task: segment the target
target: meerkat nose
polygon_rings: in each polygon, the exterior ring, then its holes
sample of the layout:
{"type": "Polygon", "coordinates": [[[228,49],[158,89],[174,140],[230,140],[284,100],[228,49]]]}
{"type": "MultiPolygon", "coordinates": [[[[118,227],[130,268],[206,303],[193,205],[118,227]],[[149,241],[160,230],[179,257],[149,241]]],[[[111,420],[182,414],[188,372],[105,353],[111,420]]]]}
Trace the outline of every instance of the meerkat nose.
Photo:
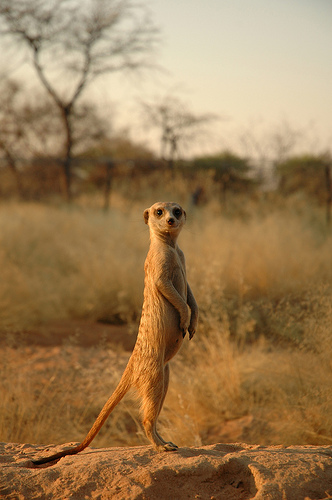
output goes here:
{"type": "Polygon", "coordinates": [[[170,226],[174,224],[175,220],[173,218],[169,218],[168,220],[167,218],[167,222],[170,226]]]}

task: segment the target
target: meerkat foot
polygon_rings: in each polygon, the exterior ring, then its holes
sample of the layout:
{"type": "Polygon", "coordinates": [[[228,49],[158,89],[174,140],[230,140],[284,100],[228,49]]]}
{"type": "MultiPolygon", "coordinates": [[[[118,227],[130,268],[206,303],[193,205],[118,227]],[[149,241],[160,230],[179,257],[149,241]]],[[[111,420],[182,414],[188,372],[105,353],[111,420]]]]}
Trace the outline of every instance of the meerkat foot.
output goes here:
{"type": "Polygon", "coordinates": [[[156,433],[161,443],[161,447],[159,444],[158,449],[161,451],[173,451],[179,448],[178,447],[176,444],[175,444],[171,442],[166,442],[160,435],[156,430],[156,433]]]}
{"type": "Polygon", "coordinates": [[[178,446],[175,444],[171,442],[166,442],[164,446],[165,451],[174,451],[178,449],[178,446]]]}
{"type": "Polygon", "coordinates": [[[154,448],[155,448],[157,452],[161,453],[167,451],[176,451],[178,448],[179,447],[175,444],[171,442],[167,442],[163,440],[161,441],[163,442],[156,444],[158,443],[154,443],[154,448]]]}
{"type": "Polygon", "coordinates": [[[171,442],[164,442],[164,444],[160,445],[157,447],[157,451],[160,452],[176,451],[178,448],[178,446],[171,442]]]}

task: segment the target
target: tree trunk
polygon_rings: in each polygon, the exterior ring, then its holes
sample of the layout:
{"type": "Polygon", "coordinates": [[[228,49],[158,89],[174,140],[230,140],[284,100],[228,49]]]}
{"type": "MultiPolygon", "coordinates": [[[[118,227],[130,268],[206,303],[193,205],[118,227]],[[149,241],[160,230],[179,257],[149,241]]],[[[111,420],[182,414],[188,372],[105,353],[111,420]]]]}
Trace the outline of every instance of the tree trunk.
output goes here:
{"type": "Polygon", "coordinates": [[[64,192],[65,198],[68,203],[71,203],[72,199],[72,185],[71,164],[71,157],[67,156],[64,160],[62,164],[63,172],[63,180],[64,192]]]}
{"type": "Polygon", "coordinates": [[[106,166],[105,188],[104,197],[104,210],[106,213],[109,209],[110,203],[110,198],[112,182],[112,178],[113,174],[114,164],[112,161],[108,161],[105,166],[106,166]]]}
{"type": "Polygon", "coordinates": [[[65,156],[63,164],[64,189],[66,201],[71,204],[72,198],[72,155],[73,137],[72,127],[70,121],[71,107],[69,105],[61,109],[62,114],[65,126],[66,133],[65,156]]]}

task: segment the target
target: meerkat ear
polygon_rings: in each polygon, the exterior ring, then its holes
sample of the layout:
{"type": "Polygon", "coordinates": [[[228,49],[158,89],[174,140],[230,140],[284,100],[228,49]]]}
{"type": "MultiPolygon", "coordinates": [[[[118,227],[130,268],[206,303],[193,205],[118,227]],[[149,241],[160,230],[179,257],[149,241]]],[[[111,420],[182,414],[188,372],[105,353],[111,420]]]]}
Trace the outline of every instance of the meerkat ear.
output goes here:
{"type": "Polygon", "coordinates": [[[186,217],[186,212],[187,211],[183,210],[184,217],[186,220],[187,215],[186,217]]]}
{"type": "Polygon", "coordinates": [[[145,224],[148,224],[149,214],[149,209],[146,209],[143,214],[144,218],[145,224]]]}

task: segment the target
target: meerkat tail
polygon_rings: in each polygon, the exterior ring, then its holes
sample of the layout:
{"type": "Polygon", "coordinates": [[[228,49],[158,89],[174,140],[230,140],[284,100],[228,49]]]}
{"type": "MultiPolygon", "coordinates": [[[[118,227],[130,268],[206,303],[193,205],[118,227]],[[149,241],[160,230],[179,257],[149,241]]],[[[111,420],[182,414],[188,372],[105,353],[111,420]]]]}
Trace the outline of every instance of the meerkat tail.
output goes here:
{"type": "Polygon", "coordinates": [[[101,428],[112,411],[125,395],[131,387],[128,376],[126,378],[123,375],[117,387],[113,393],[109,398],[100,412],[93,425],[83,441],[75,447],[66,449],[53,455],[36,460],[32,460],[33,464],[40,465],[57,460],[69,455],[74,455],[82,451],[90,444],[101,428]]]}

